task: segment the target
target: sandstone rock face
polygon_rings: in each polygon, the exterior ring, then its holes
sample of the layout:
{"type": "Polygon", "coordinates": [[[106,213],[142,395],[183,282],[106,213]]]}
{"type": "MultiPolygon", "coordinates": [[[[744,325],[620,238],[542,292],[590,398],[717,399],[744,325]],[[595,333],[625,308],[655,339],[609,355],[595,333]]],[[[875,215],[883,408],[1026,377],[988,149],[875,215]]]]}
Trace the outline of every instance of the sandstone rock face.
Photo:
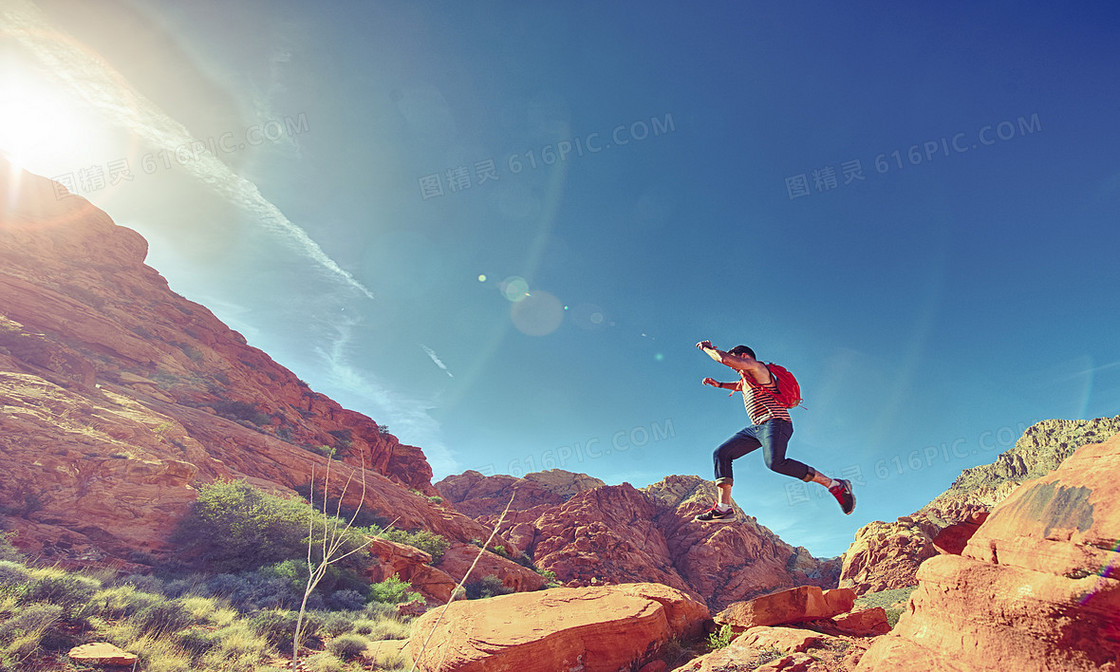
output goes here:
{"type": "Polygon", "coordinates": [[[948,489],[920,510],[891,523],[876,521],[859,530],[853,543],[844,556],[840,585],[853,588],[860,594],[917,585],[917,569],[924,561],[941,553],[959,553],[992,507],[1001,502],[1023,482],[1042,476],[1057,467],[1080,446],[1101,441],[1120,431],[1120,416],[1088,420],[1045,420],[1029,427],[1013,448],[998,456],[993,463],[964,470],[948,489]]]}
{"type": "MultiPolygon", "coordinates": [[[[199,485],[221,478],[242,478],[274,492],[293,495],[313,482],[321,488],[329,451],[334,451],[331,495],[337,496],[348,473],[363,472],[367,490],[361,507],[405,529],[427,529],[463,543],[490,535],[477,521],[432,503],[431,470],[420,449],[401,444],[372,420],[317,393],[216,318],[209,310],[172,292],[164,278],[144,263],[148,245],[139,234],[114,224],[106,214],[46,179],[17,171],[0,160],[0,422],[0,525],[21,532],[13,542],[24,550],[58,562],[125,564],[134,553],[157,557],[170,551],[165,540],[194,499],[199,485]]],[[[360,495],[359,476],[347,493],[346,505],[355,508],[360,495]]]]}
{"type": "Polygon", "coordinates": [[[923,657],[932,662],[932,669],[1049,671],[1116,670],[1120,656],[1120,506],[1120,486],[1115,479],[1120,470],[1120,434],[1103,443],[1083,446],[1046,477],[1026,482],[995,507],[960,555],[941,555],[923,563],[917,575],[919,586],[912,596],[909,609],[892,634],[876,641],[857,668],[864,672],[919,669],[899,662],[923,657]]]}
{"type": "Polygon", "coordinates": [[[697,633],[708,616],[707,608],[681,593],[656,584],[641,584],[586,588],[556,588],[538,592],[514,594],[467,602],[454,602],[446,609],[436,608],[415,621],[408,649],[417,669],[426,672],[491,672],[533,670],[577,670],[609,672],[641,666],[669,639],[697,633]]]}
{"type": "Polygon", "coordinates": [[[438,482],[435,487],[456,507],[470,512],[487,524],[494,524],[513,492],[518,492],[499,532],[532,557],[536,565],[555,574],[568,587],[647,581],[660,582],[706,602],[713,609],[779,589],[805,584],[834,587],[839,571],[839,560],[818,560],[805,549],[792,547],[739,511],[740,521],[732,525],[704,525],[691,519],[711,504],[717,494],[713,484],[695,476],[673,476],[639,491],[628,484],[608,486],[582,475],[553,471],[517,479],[507,476],[485,477],[475,471],[438,482]]]}

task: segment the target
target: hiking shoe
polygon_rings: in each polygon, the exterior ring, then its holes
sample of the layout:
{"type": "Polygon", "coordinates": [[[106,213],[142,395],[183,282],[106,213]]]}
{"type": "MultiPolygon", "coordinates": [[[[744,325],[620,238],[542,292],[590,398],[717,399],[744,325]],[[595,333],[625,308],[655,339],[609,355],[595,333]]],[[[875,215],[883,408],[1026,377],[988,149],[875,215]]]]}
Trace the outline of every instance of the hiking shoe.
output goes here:
{"type": "Polygon", "coordinates": [[[698,522],[704,522],[725,523],[734,522],[735,518],[735,513],[733,509],[729,508],[724,511],[719,509],[717,505],[713,505],[710,509],[696,516],[694,520],[698,522]]]}
{"type": "Polygon", "coordinates": [[[839,479],[836,486],[830,487],[829,491],[838,501],[844,514],[850,515],[854,509],[855,503],[855,499],[850,481],[842,479],[839,479]]]}

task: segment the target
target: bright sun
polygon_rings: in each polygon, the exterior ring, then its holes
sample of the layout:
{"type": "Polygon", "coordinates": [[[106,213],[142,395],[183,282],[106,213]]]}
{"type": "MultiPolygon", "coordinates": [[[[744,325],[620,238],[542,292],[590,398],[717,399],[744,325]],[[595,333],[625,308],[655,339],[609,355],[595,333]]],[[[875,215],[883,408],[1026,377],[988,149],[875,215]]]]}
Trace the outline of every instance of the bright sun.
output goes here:
{"type": "Polygon", "coordinates": [[[37,172],[59,172],[79,167],[86,155],[92,128],[88,113],[69,96],[63,94],[23,71],[0,71],[0,151],[13,163],[37,172]]]}

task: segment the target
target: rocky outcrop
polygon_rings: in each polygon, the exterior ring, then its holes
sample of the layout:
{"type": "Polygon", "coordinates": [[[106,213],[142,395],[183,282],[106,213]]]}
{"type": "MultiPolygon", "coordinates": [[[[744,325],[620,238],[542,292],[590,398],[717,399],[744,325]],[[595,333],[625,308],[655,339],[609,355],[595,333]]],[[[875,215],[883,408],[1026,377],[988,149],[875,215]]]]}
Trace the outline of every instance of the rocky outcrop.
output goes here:
{"type": "Polygon", "coordinates": [[[857,668],[862,672],[932,669],[955,670],[1020,670],[1024,672],[1117,670],[1120,657],[1120,510],[1120,488],[1115,479],[1120,471],[1120,434],[1103,443],[1083,446],[1048,475],[1022,484],[993,509],[959,555],[940,555],[923,563],[917,574],[918,588],[912,596],[909,607],[892,634],[875,641],[857,668]]]}
{"type": "Polygon", "coordinates": [[[424,672],[464,672],[502,670],[577,670],[609,672],[637,668],[652,659],[660,647],[672,639],[696,638],[709,616],[707,608],[679,592],[657,584],[634,584],[603,587],[557,588],[531,593],[520,593],[467,602],[454,602],[446,609],[431,610],[414,623],[408,650],[418,669],[424,672]]]}
{"type": "Polygon", "coordinates": [[[825,633],[807,629],[781,626],[757,626],[749,629],[736,638],[727,646],[675,668],[673,672],[849,672],[854,669],[869,644],[869,640],[861,637],[825,633]]]}
{"type": "Polygon", "coordinates": [[[825,592],[816,586],[801,586],[796,588],[773,593],[747,601],[735,603],[717,614],[714,620],[717,625],[730,624],[734,631],[742,631],[754,627],[798,623],[830,618],[849,612],[854,605],[855,593],[849,589],[836,589],[825,592]]]}
{"type": "Polygon", "coordinates": [[[845,556],[839,585],[853,588],[860,594],[917,585],[916,572],[924,561],[941,553],[958,553],[991,509],[1002,501],[1022,483],[1048,473],[1057,467],[1078,448],[1089,443],[1099,442],[1120,431],[1120,416],[1088,420],[1044,420],[1029,427],[1011,449],[1000,455],[993,463],[964,470],[948,489],[920,510],[891,523],[875,521],[860,529],[845,556]]]}
{"type": "Polygon", "coordinates": [[[138,659],[138,655],[125,651],[110,643],[99,642],[81,645],[71,649],[68,654],[69,658],[79,664],[103,666],[130,666],[135,665],[138,659]]]}
{"type": "Polygon", "coordinates": [[[672,476],[639,491],[628,484],[609,486],[588,477],[554,470],[517,479],[506,476],[485,477],[475,471],[439,482],[435,485],[452,504],[475,513],[480,521],[493,523],[515,493],[533,493],[529,496],[517,495],[499,531],[521,550],[529,554],[538,567],[553,572],[565,586],[583,586],[648,581],[656,581],[686,593],[716,609],[778,589],[807,584],[830,587],[836,584],[840,560],[816,560],[803,548],[793,548],[740,510],[738,523],[731,525],[706,525],[695,523],[692,518],[712,503],[717,493],[712,483],[695,476],[672,476]]]}
{"type": "Polygon", "coordinates": [[[406,530],[425,529],[461,542],[487,537],[490,531],[471,518],[432,503],[431,470],[420,449],[402,444],[373,420],[317,393],[202,307],[171,291],[165,279],[144,263],[148,244],[137,232],[115,225],[105,213],[54,183],[0,164],[0,431],[0,525],[20,531],[14,542],[24,550],[57,562],[128,564],[130,560],[156,558],[171,551],[166,539],[193,500],[200,485],[218,479],[244,479],[269,490],[294,496],[314,483],[320,489],[332,454],[332,495],[337,497],[348,474],[356,474],[344,505],[355,508],[365,481],[362,510],[406,530]]]}

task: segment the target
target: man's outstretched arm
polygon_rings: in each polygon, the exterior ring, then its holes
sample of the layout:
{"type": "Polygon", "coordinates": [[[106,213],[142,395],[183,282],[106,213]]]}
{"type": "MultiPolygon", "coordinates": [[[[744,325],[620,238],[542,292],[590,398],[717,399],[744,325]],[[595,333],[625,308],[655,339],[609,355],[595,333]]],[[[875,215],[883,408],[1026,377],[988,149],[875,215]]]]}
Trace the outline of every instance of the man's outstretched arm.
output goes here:
{"type": "Polygon", "coordinates": [[[714,347],[709,340],[698,342],[697,347],[714,360],[737,371],[749,373],[757,382],[768,384],[770,380],[769,371],[764,364],[746,354],[733,355],[714,347]]]}

